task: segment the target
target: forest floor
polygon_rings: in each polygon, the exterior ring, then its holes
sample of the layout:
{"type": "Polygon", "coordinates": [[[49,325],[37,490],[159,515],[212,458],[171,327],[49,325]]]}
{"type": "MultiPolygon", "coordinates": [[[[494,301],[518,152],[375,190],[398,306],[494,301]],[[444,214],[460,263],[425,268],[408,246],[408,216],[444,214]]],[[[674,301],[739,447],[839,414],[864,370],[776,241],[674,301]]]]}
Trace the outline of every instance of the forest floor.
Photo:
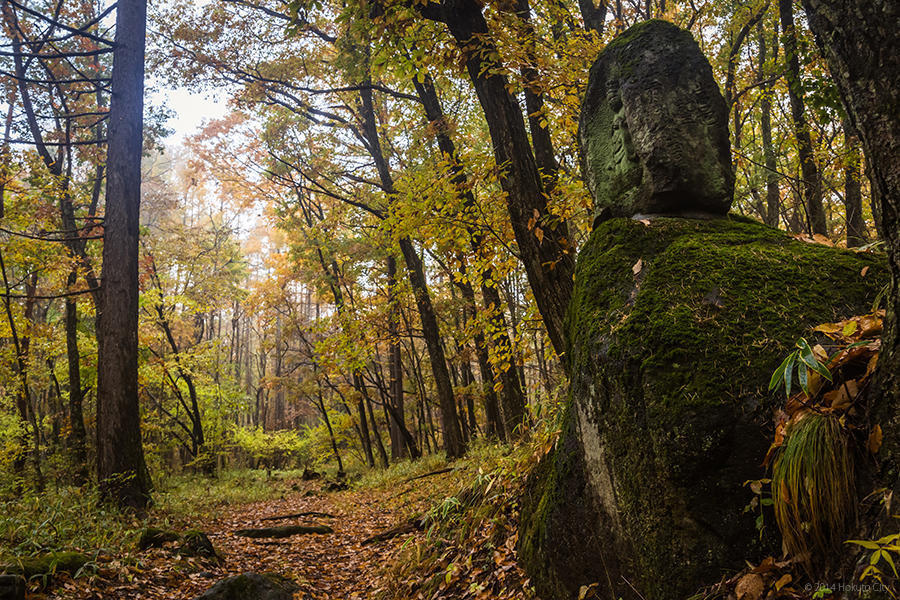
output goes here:
{"type": "MultiPolygon", "coordinates": [[[[181,521],[181,530],[198,529],[207,533],[223,560],[218,561],[180,556],[174,543],[140,552],[136,547],[121,557],[98,555],[94,571],[73,579],[62,573],[48,587],[30,594],[28,599],[81,600],[95,599],[165,600],[193,599],[222,578],[250,571],[260,573],[277,573],[294,581],[299,589],[293,597],[298,600],[351,599],[532,598],[527,579],[515,562],[516,520],[515,501],[519,482],[507,459],[507,465],[488,473],[473,461],[442,465],[446,472],[432,473],[419,466],[413,474],[388,476],[374,483],[363,483],[345,491],[326,492],[322,481],[278,480],[273,482],[274,497],[256,502],[218,505],[190,522],[181,521]],[[293,525],[330,525],[334,533],[300,535],[279,539],[251,539],[235,535],[236,529],[293,525]],[[430,515],[429,526],[380,542],[364,544],[365,539],[422,515],[430,515]],[[312,511],[334,516],[263,520],[269,517],[312,511]]],[[[168,522],[177,530],[178,518],[168,522]]]]}

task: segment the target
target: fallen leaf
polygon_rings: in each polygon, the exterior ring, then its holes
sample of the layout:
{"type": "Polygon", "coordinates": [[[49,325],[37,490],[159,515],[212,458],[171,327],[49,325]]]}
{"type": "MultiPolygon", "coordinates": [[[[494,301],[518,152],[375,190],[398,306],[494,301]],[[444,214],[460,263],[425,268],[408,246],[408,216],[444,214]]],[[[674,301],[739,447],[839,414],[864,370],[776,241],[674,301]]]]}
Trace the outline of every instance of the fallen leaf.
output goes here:
{"type": "Polygon", "coordinates": [[[883,434],[880,425],[876,424],[872,429],[867,442],[867,447],[872,454],[877,454],[882,444],[883,434]]]}
{"type": "Polygon", "coordinates": [[[634,275],[636,275],[641,271],[643,266],[642,259],[639,259],[634,265],[632,268],[634,275]]]}
{"type": "Polygon", "coordinates": [[[867,274],[869,270],[869,266],[864,266],[866,267],[863,267],[860,273],[861,278],[862,277],[865,277],[867,274]]]}
{"type": "Polygon", "coordinates": [[[815,234],[812,236],[814,242],[826,246],[833,247],[834,243],[827,237],[821,234],[815,234]]]}
{"type": "Polygon", "coordinates": [[[775,582],[774,586],[776,591],[780,591],[785,586],[792,582],[792,575],[788,573],[783,575],[775,582]]]}
{"type": "Polygon", "coordinates": [[[860,330],[859,337],[864,339],[880,335],[882,331],[882,320],[880,317],[872,315],[867,315],[860,318],[859,325],[860,330]]]}

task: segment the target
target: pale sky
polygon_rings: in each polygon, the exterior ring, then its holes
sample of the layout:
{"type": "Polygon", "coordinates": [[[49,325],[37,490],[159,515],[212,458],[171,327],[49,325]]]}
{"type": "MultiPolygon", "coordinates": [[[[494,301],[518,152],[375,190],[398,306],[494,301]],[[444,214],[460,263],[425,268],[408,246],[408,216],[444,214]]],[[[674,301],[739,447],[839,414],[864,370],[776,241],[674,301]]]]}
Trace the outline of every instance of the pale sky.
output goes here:
{"type": "Polygon", "coordinates": [[[149,96],[148,101],[155,105],[163,105],[174,112],[174,116],[166,124],[167,128],[174,130],[174,133],[165,139],[167,145],[175,146],[183,142],[185,138],[198,131],[207,121],[222,117],[226,114],[228,110],[224,95],[218,95],[209,92],[193,93],[188,88],[168,88],[163,86],[149,96]]]}

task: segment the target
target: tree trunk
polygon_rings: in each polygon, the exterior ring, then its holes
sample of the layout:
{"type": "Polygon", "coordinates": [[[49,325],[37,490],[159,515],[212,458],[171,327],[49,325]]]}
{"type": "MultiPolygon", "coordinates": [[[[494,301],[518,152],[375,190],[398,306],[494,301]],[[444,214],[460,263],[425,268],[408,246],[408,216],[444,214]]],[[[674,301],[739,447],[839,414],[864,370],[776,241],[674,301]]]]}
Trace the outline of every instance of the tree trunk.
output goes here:
{"type": "MultiPolygon", "coordinates": [[[[449,128],[430,76],[426,75],[420,83],[416,77],[414,83],[428,119],[435,130],[439,148],[450,163],[453,181],[462,197],[466,210],[476,212],[477,206],[470,185],[456,154],[456,149],[449,132],[449,128]]],[[[481,273],[481,287],[485,308],[489,315],[490,331],[490,343],[498,348],[498,354],[505,355],[511,347],[499,295],[493,281],[493,269],[488,265],[481,273]]],[[[520,423],[524,414],[525,401],[523,392],[510,363],[496,366],[497,376],[501,386],[501,394],[504,411],[516,425],[520,423]]],[[[479,364],[482,371],[482,380],[490,390],[485,398],[488,421],[500,422],[493,384],[494,376],[486,376],[491,372],[484,335],[479,333],[475,340],[479,355],[479,364]]],[[[482,234],[474,227],[470,226],[468,232],[473,251],[480,256],[486,252],[482,234]]],[[[462,292],[469,302],[474,305],[474,293],[470,284],[463,282],[462,292]]],[[[493,429],[502,440],[513,430],[489,427],[488,436],[493,429]]]]}
{"type": "MultiPolygon", "coordinates": [[[[400,249],[406,265],[408,278],[415,297],[441,409],[442,425],[444,429],[444,447],[449,459],[458,458],[464,454],[465,448],[460,431],[455,402],[445,355],[441,343],[440,332],[428,289],[422,262],[408,237],[404,237],[399,240],[400,249]]],[[[378,135],[371,90],[368,87],[360,91],[364,133],[369,151],[376,165],[383,191],[390,197],[394,194],[394,185],[388,164],[384,157],[378,135]]]]}
{"type": "Polygon", "coordinates": [[[861,157],[859,149],[859,138],[849,119],[845,118],[842,122],[845,140],[844,199],[846,221],[846,239],[848,247],[857,247],[863,245],[866,240],[866,233],[862,210],[861,169],[861,157]]]}
{"type": "Polygon", "coordinates": [[[891,281],[886,320],[877,372],[879,393],[874,394],[873,422],[882,426],[884,443],[879,455],[884,461],[886,483],[897,486],[900,463],[900,382],[900,216],[900,121],[897,111],[900,106],[900,38],[897,34],[900,24],[896,3],[892,0],[803,0],[809,19],[810,27],[824,53],[850,119],[859,134],[868,163],[867,173],[871,181],[875,206],[879,206],[881,225],[887,244],[891,281]]]}
{"type": "Polygon", "coordinates": [[[141,438],[138,387],[138,241],[139,231],[143,109],[144,50],[146,16],[146,0],[120,0],[117,6],[116,29],[108,135],[106,208],[104,226],[105,236],[103,250],[101,303],[98,319],[98,390],[97,394],[98,476],[104,496],[122,505],[140,509],[146,506],[152,486],[144,458],[141,438]]]}
{"type": "MultiPolygon", "coordinates": [[[[81,387],[80,368],[80,355],[78,347],[77,330],[77,305],[74,297],[66,298],[65,307],[65,325],[69,388],[68,392],[69,406],[69,420],[70,432],[68,441],[75,469],[74,475],[76,484],[80,485],[87,482],[86,433],[83,416],[83,391],[81,387]]],[[[73,271],[69,275],[68,282],[69,286],[74,285],[77,274],[73,271]]]]}
{"type": "MultiPolygon", "coordinates": [[[[772,227],[778,227],[780,217],[781,207],[776,155],[772,139],[772,133],[771,116],[772,112],[771,91],[771,85],[763,85],[760,103],[761,117],[761,128],[765,170],[766,194],[766,224],[772,227]]],[[[765,66],[767,58],[767,48],[765,32],[760,21],[758,40],[760,69],[758,78],[761,82],[766,77],[765,66]]],[[[773,49],[773,53],[777,56],[777,44],[773,49]]],[[[777,43],[777,36],[774,37],[777,43]]]]}
{"type": "Polygon", "coordinates": [[[381,463],[383,468],[389,467],[389,460],[379,431],[378,426],[372,407],[372,402],[369,396],[364,382],[360,382],[362,383],[361,391],[365,402],[374,439],[381,463]]]}
{"type": "Polygon", "coordinates": [[[531,288],[557,354],[564,355],[563,320],[571,296],[574,263],[571,253],[573,249],[566,223],[549,214],[545,192],[530,143],[520,107],[510,91],[498,50],[492,41],[480,4],[474,0],[446,0],[438,6],[428,5],[421,9],[425,16],[446,23],[466,61],[466,66],[486,119],[492,140],[496,164],[501,167],[500,183],[505,195],[512,225],[531,288]]]}
{"type": "Polygon", "coordinates": [[[396,262],[393,256],[387,256],[387,278],[389,311],[388,320],[389,351],[388,356],[389,402],[394,410],[389,411],[390,419],[389,431],[391,443],[391,459],[398,460],[408,456],[402,432],[405,427],[404,416],[404,393],[403,386],[402,353],[399,334],[399,311],[398,300],[396,296],[396,262]]]}
{"type": "Polygon", "coordinates": [[[827,228],[821,190],[821,183],[817,166],[815,161],[809,125],[806,118],[800,83],[800,72],[797,48],[797,37],[794,22],[792,0],[779,0],[779,12],[784,41],[786,68],[785,74],[788,86],[792,118],[795,128],[802,178],[803,200],[807,213],[808,225],[811,233],[827,235],[827,228]]]}

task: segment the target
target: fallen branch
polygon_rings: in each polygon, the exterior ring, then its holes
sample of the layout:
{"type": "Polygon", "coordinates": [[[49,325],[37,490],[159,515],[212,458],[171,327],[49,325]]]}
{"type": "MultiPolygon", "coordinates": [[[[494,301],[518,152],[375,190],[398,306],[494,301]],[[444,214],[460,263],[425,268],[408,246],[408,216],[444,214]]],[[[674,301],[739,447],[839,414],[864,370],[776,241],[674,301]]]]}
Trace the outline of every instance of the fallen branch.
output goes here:
{"type": "Polygon", "coordinates": [[[383,541],[402,535],[424,530],[426,523],[426,517],[422,515],[418,515],[409,519],[408,521],[388,530],[370,537],[362,541],[362,545],[366,545],[383,541]]]}
{"type": "Polygon", "coordinates": [[[328,513],[313,511],[305,511],[307,512],[302,512],[266,517],[261,519],[261,521],[271,521],[305,517],[338,518],[328,513]]]}
{"type": "Polygon", "coordinates": [[[407,483],[416,480],[446,473],[453,471],[455,469],[452,467],[448,467],[429,472],[421,475],[415,476],[405,480],[404,483],[407,483]]]}
{"type": "Polygon", "coordinates": [[[291,525],[267,528],[254,528],[238,530],[233,533],[241,537],[256,538],[282,538],[304,534],[323,534],[334,533],[331,527],[323,525],[309,526],[291,525]]]}

